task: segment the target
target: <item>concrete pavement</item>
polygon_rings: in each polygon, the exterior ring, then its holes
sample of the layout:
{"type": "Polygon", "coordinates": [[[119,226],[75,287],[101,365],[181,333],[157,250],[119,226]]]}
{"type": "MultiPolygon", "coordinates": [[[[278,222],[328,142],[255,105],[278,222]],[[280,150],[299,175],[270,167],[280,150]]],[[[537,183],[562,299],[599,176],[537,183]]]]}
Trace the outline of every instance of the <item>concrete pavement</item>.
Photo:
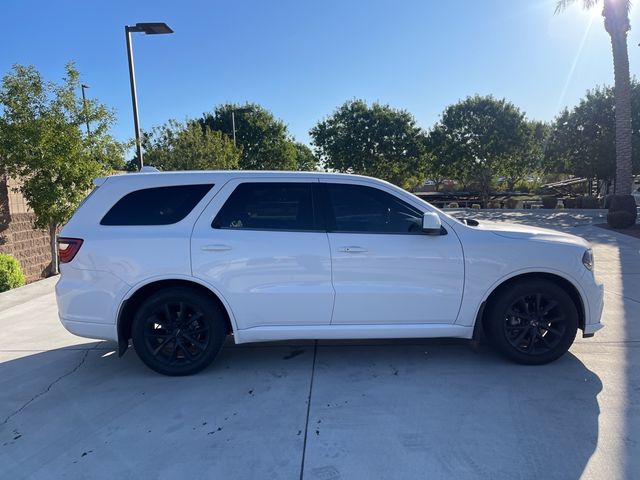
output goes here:
{"type": "Polygon", "coordinates": [[[505,362],[484,347],[476,348],[456,340],[418,340],[277,343],[227,347],[213,366],[195,377],[165,378],[146,369],[132,351],[119,360],[112,344],[73,337],[57,322],[52,278],[0,296],[0,478],[161,478],[305,479],[532,478],[639,478],[640,472],[640,240],[591,226],[599,213],[542,213],[475,211],[470,216],[550,226],[583,236],[594,243],[597,274],[606,284],[605,328],[592,339],[577,339],[569,354],[553,364],[531,368],[505,362]]]}

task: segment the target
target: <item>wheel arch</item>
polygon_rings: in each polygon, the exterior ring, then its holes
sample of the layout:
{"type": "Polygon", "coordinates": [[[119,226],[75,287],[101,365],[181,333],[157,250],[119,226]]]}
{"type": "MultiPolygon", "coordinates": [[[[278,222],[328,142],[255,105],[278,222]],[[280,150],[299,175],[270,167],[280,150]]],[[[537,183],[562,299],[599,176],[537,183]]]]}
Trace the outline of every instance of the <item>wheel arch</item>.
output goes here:
{"type": "MultiPolygon", "coordinates": [[[[556,273],[546,272],[525,272],[516,274],[498,282],[487,292],[477,312],[475,326],[482,328],[486,317],[485,313],[490,310],[486,307],[499,296],[500,292],[514,284],[525,280],[534,279],[550,281],[555,284],[569,295],[576,307],[578,314],[578,324],[579,328],[584,330],[586,318],[586,311],[585,300],[577,285],[572,281],[563,276],[556,273]]],[[[474,328],[474,337],[478,329],[474,328]]]]}
{"type": "Polygon", "coordinates": [[[161,278],[151,279],[145,282],[139,284],[128,292],[121,304],[116,320],[117,324],[118,345],[119,356],[121,356],[126,352],[131,336],[131,329],[135,312],[146,298],[163,289],[174,287],[187,287],[199,291],[205,295],[218,305],[225,314],[225,319],[227,334],[236,332],[235,321],[231,309],[220,293],[216,291],[210,286],[193,278],[175,277],[177,278],[161,278]]]}

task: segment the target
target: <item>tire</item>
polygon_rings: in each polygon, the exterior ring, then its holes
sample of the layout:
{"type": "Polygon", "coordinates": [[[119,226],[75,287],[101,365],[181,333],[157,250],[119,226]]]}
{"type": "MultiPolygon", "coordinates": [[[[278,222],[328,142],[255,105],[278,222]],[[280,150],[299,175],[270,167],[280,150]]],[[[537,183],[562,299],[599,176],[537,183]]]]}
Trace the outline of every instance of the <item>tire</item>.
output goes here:
{"type": "Polygon", "coordinates": [[[511,360],[521,364],[532,365],[540,365],[554,361],[567,352],[575,338],[578,326],[578,312],[572,299],[561,287],[549,281],[532,279],[521,281],[510,286],[498,293],[498,297],[489,305],[483,321],[487,338],[494,349],[511,360]]]}
{"type": "Polygon", "coordinates": [[[173,287],[156,292],[143,302],[135,314],[132,327],[132,338],[134,347],[141,360],[150,368],[159,373],[172,376],[181,376],[194,374],[209,366],[219,353],[226,338],[225,314],[217,305],[204,295],[187,287],[173,287]]]}

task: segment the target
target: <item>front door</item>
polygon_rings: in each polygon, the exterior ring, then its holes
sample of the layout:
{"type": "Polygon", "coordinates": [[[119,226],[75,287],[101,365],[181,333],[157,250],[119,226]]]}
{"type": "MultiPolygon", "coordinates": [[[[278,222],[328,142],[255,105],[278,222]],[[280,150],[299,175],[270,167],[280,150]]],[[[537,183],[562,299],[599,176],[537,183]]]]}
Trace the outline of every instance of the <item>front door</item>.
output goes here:
{"type": "Polygon", "coordinates": [[[325,182],[321,180],[324,190],[328,233],[332,259],[332,281],[336,293],[332,324],[384,324],[455,323],[462,298],[464,278],[463,254],[460,242],[454,232],[443,230],[443,234],[434,236],[422,233],[422,211],[389,192],[372,186],[345,183],[325,182]]]}

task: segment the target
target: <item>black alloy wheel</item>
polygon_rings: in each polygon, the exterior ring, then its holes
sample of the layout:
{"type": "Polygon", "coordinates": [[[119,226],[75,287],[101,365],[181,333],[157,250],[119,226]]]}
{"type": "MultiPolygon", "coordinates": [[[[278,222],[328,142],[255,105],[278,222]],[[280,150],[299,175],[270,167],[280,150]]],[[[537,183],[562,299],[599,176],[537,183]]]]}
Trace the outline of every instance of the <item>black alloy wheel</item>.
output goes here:
{"type": "Polygon", "coordinates": [[[566,330],[565,316],[558,301],[541,293],[537,293],[520,297],[511,306],[505,317],[503,325],[505,335],[510,344],[517,350],[527,355],[540,355],[554,349],[561,342],[566,330]]]}
{"type": "Polygon", "coordinates": [[[484,321],[489,340],[495,349],[512,360],[525,364],[542,364],[550,362],[560,357],[569,349],[575,338],[578,322],[578,314],[576,306],[571,298],[560,286],[548,281],[535,279],[519,282],[500,292],[498,297],[489,305],[484,321]]]}
{"type": "Polygon", "coordinates": [[[157,372],[169,375],[188,375],[200,371],[211,363],[220,350],[226,336],[223,314],[215,304],[198,292],[184,287],[163,290],[153,295],[142,304],[134,319],[132,334],[133,341],[136,351],[145,364],[157,372]]]}
{"type": "Polygon", "coordinates": [[[196,306],[181,302],[166,303],[155,311],[151,316],[146,319],[144,334],[146,347],[159,361],[168,365],[173,365],[192,362],[205,352],[210,340],[209,333],[209,328],[204,321],[203,312],[196,306]]]}

